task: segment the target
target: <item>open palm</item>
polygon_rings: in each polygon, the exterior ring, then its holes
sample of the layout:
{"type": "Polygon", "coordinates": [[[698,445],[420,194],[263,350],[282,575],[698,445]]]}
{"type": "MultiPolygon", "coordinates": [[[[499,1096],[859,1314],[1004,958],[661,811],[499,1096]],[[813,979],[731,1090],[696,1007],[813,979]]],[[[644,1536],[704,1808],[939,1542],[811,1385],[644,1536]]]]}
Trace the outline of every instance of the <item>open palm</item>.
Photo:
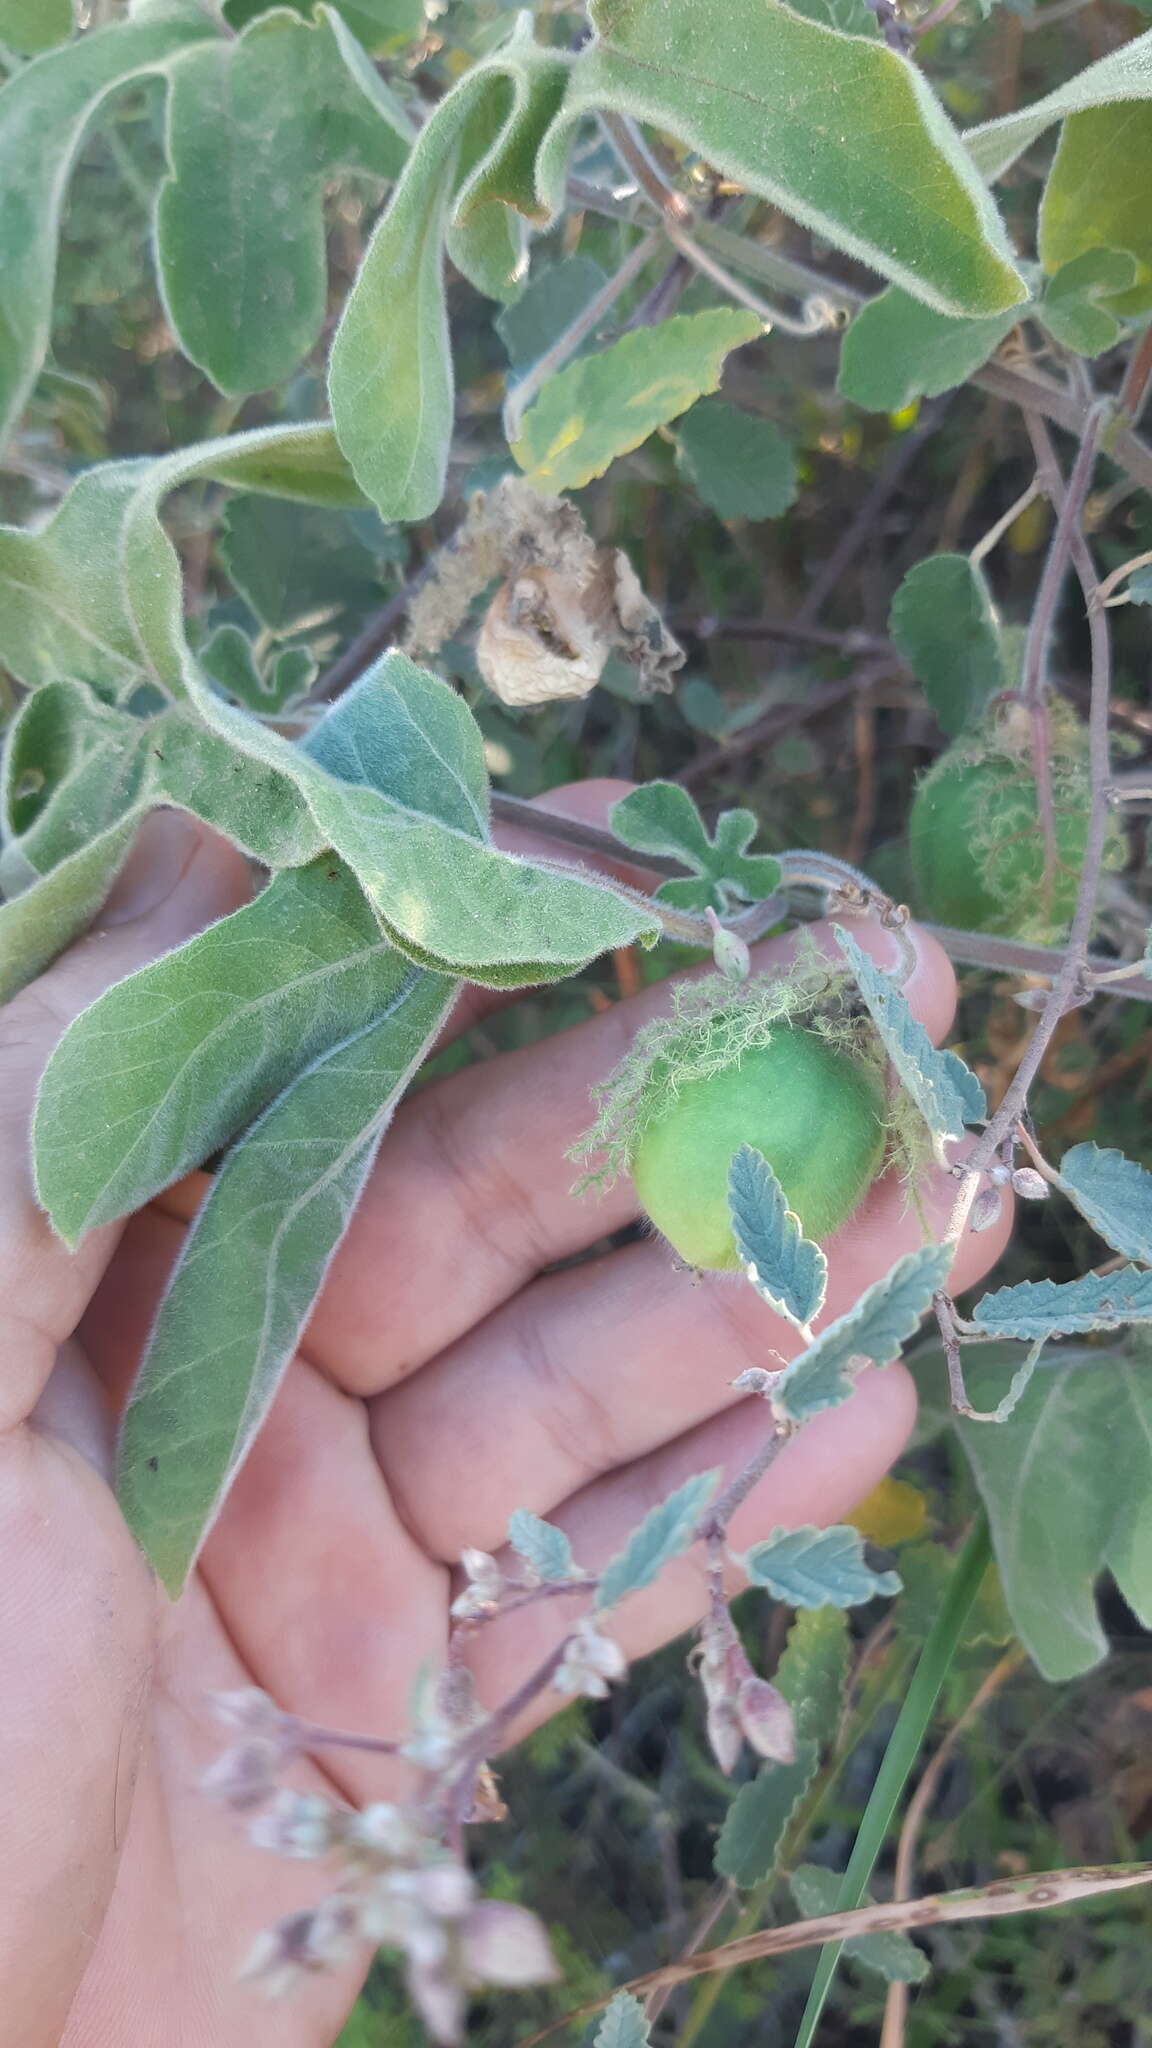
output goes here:
{"type": "MultiPolygon", "coordinates": [[[[198,1190],[194,1176],[119,1229],[99,1230],[72,1255],[53,1239],[30,1193],[26,1134],[35,1081],[63,1025],[104,988],[244,900],[248,870],[234,851],[181,818],[156,818],[97,930],[0,1017],[0,1076],[7,1136],[0,1189],[0,1649],[5,1677],[4,1827],[0,1850],[0,1972],[11,2048],[330,2048],[359,1985],[355,1969],[313,1979],[287,2008],[268,2009],[234,1973],[257,1930],[317,1894],[317,1872],[262,1855],[197,1790],[222,1741],[207,1706],[212,1692],[253,1683],[305,1718],[394,1738],[404,1733],[414,1678],[443,1661],[454,1562],[465,1545],[499,1549],[511,1509],[524,1505],[563,1524],[582,1563],[594,1570],[654,1501],[695,1470],[742,1465],[764,1428],[763,1408],[734,1396],[729,1382],[792,1335],[747,1288],[714,1276],[696,1285],[651,1238],[550,1272],[634,1216],[632,1189],[574,1202],[565,1150],[588,1120],[588,1094],[662,993],[623,1003],[558,1037],[464,1070],[423,1090],[401,1109],[297,1359],[180,1603],[162,1597],[122,1522],[107,1480],[113,1421],[198,1190]]],[[[740,1545],[780,1522],[836,1519],[875,1483],[903,1443],[914,1413],[910,1380],[898,1366],[865,1377],[851,1401],[808,1426],[742,1507],[733,1529],[740,1545]]],[[[921,1236],[899,1186],[883,1182],[833,1244],[827,1316],[840,1313],[921,1236]]],[[[495,1706],[558,1639],[564,1621],[551,1601],[480,1633],[473,1667],[483,1700],[495,1706]]],[[[622,1608],[616,1632],[631,1655],[693,1625],[703,1606],[699,1561],[690,1556],[622,1608]]],[[[937,1040],[951,1023],[954,983],[944,955],[922,934],[909,1000],[937,1040]]],[[[359,1802],[388,1792],[393,1764],[344,1751],[328,1783],[359,1802]]],[[[970,1285],[1000,1252],[1005,1224],[964,1242],[954,1284],[970,1285]]],[[[553,800],[599,822],[617,787],[586,784],[553,800]]],[[[944,1214],[948,1183],[925,1190],[944,1214]]]]}

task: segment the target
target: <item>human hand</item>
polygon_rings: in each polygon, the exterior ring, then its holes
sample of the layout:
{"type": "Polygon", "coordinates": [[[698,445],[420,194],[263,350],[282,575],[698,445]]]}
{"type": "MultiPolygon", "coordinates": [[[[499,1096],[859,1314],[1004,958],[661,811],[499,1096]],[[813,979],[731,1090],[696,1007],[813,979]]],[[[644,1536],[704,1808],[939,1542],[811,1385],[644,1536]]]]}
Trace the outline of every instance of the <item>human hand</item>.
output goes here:
{"type": "MultiPolygon", "coordinates": [[[[657,989],[565,1033],[438,1080],[402,1106],[296,1360],[180,1602],[168,1605],[134,1547],[107,1483],[112,1425],[202,1180],[194,1175],[121,1228],[97,1231],[73,1254],[53,1238],[30,1192],[26,1133],[36,1079],[62,1026],[105,987],[242,902],[248,870],[235,851],[180,817],[155,818],[98,928],[0,1016],[0,1071],[6,1131],[0,1217],[3,1479],[0,1491],[0,1644],[6,1695],[4,1834],[0,1855],[0,1978],[12,2048],[329,2048],[358,1988],[355,1967],[310,1979],[288,2006],[271,2011],[234,1974],[256,1931],[316,1896],[316,1872],[261,1855],[204,1800],[198,1781],[221,1747],[208,1696],[254,1683],[305,1719],[393,1738],[404,1734],[415,1675],[443,1663],[455,1561],[466,1544],[498,1551],[511,1509],[525,1505],[565,1526],[582,1563],[594,1571],[654,1502],[694,1471],[742,1467],[764,1431],[764,1408],[731,1393],[737,1373],[798,1341],[747,1288],[715,1275],[696,1285],[653,1239],[547,1274],[634,1216],[627,1184],[598,1203],[572,1200],[566,1149],[588,1121],[588,1088],[610,1070],[635,1026],[665,999],[657,989]]],[[[850,1402],[807,1425],[740,1509],[731,1533],[740,1548],[780,1523],[837,1520],[877,1482],[904,1442],[914,1413],[910,1378],[898,1365],[864,1376],[850,1402]]],[[[828,1316],[840,1313],[921,1238],[898,1185],[883,1181],[832,1245],[828,1316]]],[[[543,1602],[478,1632],[473,1662],[482,1699],[497,1705],[560,1637],[564,1602],[543,1602]]],[[[612,1630],[631,1657],[692,1626],[703,1609],[701,1563],[691,1554],[621,1608],[612,1630]]],[[[908,998],[937,1041],[951,1024],[954,980],[944,954],[921,933],[908,998]]],[[[347,1750],[311,1779],[360,1803],[390,1790],[395,1765],[347,1750]]],[[[952,1284],[970,1286],[1001,1251],[1005,1222],[962,1243],[952,1284]]],[[[619,788],[589,784],[554,795],[557,807],[599,822],[619,788]]],[[[929,1212],[942,1221],[951,1199],[940,1175],[924,1189],[929,1212]]],[[[457,1031],[493,999],[479,998],[453,1020],[457,1031]]],[[[783,950],[773,941],[757,950],[762,968],[783,950]]]]}

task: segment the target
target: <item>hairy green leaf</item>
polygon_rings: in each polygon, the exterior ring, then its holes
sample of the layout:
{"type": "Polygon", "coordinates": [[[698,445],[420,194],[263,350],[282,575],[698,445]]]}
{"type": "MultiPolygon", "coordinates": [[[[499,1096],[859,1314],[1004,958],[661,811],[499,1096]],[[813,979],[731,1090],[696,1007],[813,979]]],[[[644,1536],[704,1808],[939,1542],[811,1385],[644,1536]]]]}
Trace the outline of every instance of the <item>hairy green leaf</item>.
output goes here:
{"type": "Polygon", "coordinates": [[[894,286],[869,302],[853,320],[842,345],[838,388],[843,395],[868,411],[900,412],[920,396],[935,397],[962,385],[980,368],[1027,309],[1019,305],[986,318],[951,318],[894,286]]]}
{"type": "Polygon", "coordinates": [[[923,558],[906,574],[892,602],[889,625],[892,639],[909,664],[945,733],[956,734],[980,715],[990,696],[1006,687],[1005,662],[989,589],[982,573],[965,554],[945,553],[923,558]]]}
{"type": "Polygon", "coordinates": [[[717,1872],[743,1888],[751,1888],[772,1874],[784,1834],[815,1773],[820,1753],[814,1739],[797,1736],[794,1761],[784,1766],[766,1762],[753,1780],[741,1787],[730,1805],[716,1845],[714,1860],[717,1872]]]}
{"type": "Polygon", "coordinates": [[[827,1289],[827,1261],[819,1245],[805,1239],[800,1221],[789,1209],[784,1191],[763,1154],[746,1144],[735,1153],[729,1172],[728,1188],[733,1234],[746,1277],[763,1299],[803,1330],[820,1311],[827,1289]]]}
{"type": "Polygon", "coordinates": [[[864,1561],[864,1542],[858,1531],[848,1524],[820,1529],[813,1526],[777,1530],[747,1553],[742,1562],[752,1584],[765,1586],[778,1598],[797,1608],[847,1607],[899,1592],[901,1583],[895,1572],[875,1573],[864,1561]]]}
{"type": "Polygon", "coordinates": [[[602,1612],[632,1593],[654,1582],[666,1564],[686,1549],[693,1540],[694,1530],[717,1487],[720,1473],[714,1471],[693,1476],[649,1514],[632,1533],[621,1552],[611,1559],[602,1573],[595,1605],[602,1612]]]}
{"type": "Polygon", "coordinates": [[[597,0],[590,10],[598,37],[579,55],[563,115],[540,153],[539,186],[551,198],[558,193],[565,161],[567,125],[587,111],[604,106],[649,122],[674,136],[739,183],[945,313],[990,316],[1027,296],[994,203],[920,70],[886,45],[804,19],[786,5],[734,0],[721,9],[682,5],[679,0],[597,0]]]}
{"type": "Polygon", "coordinates": [[[718,387],[727,353],[759,336],[764,328],[755,315],[739,309],[723,308],[676,316],[653,327],[636,328],[605,349],[582,356],[549,379],[526,414],[512,452],[534,486],[553,495],[578,488],[604,472],[616,457],[640,445],[655,429],[689,409],[702,394],[718,387]]]}
{"type": "Polygon", "coordinates": [[[595,2036],[593,2048],[649,2048],[651,2037],[649,2025],[643,2005],[631,1994],[622,1990],[616,1993],[606,2009],[595,2036]]]}
{"type": "MultiPolygon", "coordinates": [[[[930,1966],[927,1958],[907,1935],[891,1929],[880,1933],[850,1938],[844,1944],[844,1954],[885,1981],[912,1984],[922,1982],[929,1973],[930,1966]]],[[[838,1910],[841,1879],[835,1872],[813,1864],[803,1864],[789,1874],[788,1884],[799,1913],[806,1919],[820,1918],[838,1910]]],[[[871,1895],[865,1892],[861,1904],[875,1903],[871,1895]]]]}
{"type": "Polygon", "coordinates": [[[1025,1281],[982,1296],[971,1312],[971,1320],[980,1330],[1000,1336],[1028,1339],[1115,1329],[1127,1323],[1152,1321],[1152,1274],[1131,1265],[1100,1277],[1092,1273],[1067,1284],[1045,1279],[1038,1282],[1025,1281]]]}
{"type": "Polygon", "coordinates": [[[36,55],[68,40],[74,31],[73,0],[0,0],[0,42],[13,51],[26,56],[36,55]]]}
{"type": "Polygon", "coordinates": [[[253,643],[240,627],[227,623],[217,628],[197,652],[198,665],[236,702],[264,716],[277,714],[307,694],[318,672],[312,655],[303,647],[286,647],[262,665],[256,659],[253,643]]]}
{"type": "Polygon", "coordinates": [[[1115,1250],[1136,1261],[1152,1265],[1152,1174],[1116,1149],[1101,1149],[1089,1141],[1070,1148],[1061,1159],[1059,1172],[1061,1188],[1104,1239],[1115,1250]]]}
{"type": "Polygon", "coordinates": [[[757,520],[779,517],[792,506],[797,494],[797,466],[792,444],[774,423],[717,398],[704,398],[691,407],[676,430],[677,466],[700,498],[724,520],[742,518],[757,520]]]}
{"type": "Polygon", "coordinates": [[[881,971],[845,929],[834,926],[837,942],[845,955],[887,1053],[903,1085],[919,1109],[935,1139],[960,1137],[966,1125],[980,1121],[988,1112],[982,1083],[954,1052],[935,1048],[892,978],[881,971]]]}
{"type": "Polygon", "coordinates": [[[159,9],[147,19],[116,23],[56,49],[15,72],[0,92],[0,273],[3,277],[4,308],[0,326],[0,442],[1,446],[35,383],[48,344],[60,216],[69,176],[87,126],[110,94],[148,73],[164,71],[191,43],[215,36],[209,17],[159,9]]]}
{"type": "Polygon", "coordinates": [[[508,1541],[541,1582],[556,1582],[567,1581],[579,1575],[568,1538],[562,1530],[526,1509],[513,1510],[508,1529],[508,1541]]]}
{"type": "Polygon", "coordinates": [[[230,500],[222,517],[218,553],[233,584],[263,624],[282,634],[306,619],[339,619],[349,610],[359,614],[382,602],[384,595],[376,557],[355,532],[346,514],[335,508],[303,507],[263,495],[245,494],[230,500]]]}
{"type": "MultiPolygon", "coordinates": [[[[560,338],[607,282],[606,272],[595,259],[580,251],[567,258],[536,267],[522,295],[502,310],[494,323],[515,371],[522,371],[534,363],[560,338]]],[[[595,344],[591,334],[582,346],[586,350],[595,344]]]]}
{"type": "Polygon", "coordinates": [[[118,1495],[127,1521],[171,1595],[178,1593],[289,1365],[327,1268],[351,1217],[393,1107],[451,1002],[455,984],[424,972],[388,950],[374,959],[374,1014],[348,1029],[359,1003],[345,1012],[341,996],[324,1013],[329,1031],[341,1034],[288,1082],[282,1093],[224,1160],[190,1230],[161,1307],[123,1423],[118,1462],[118,1495]]]}
{"type": "Polygon", "coordinates": [[[753,813],[743,808],[720,813],[714,835],[710,836],[693,798],[681,785],[660,780],[641,785],[611,807],[610,822],[613,833],[629,847],[638,851],[670,856],[682,862],[699,879],[666,881],[657,891],[657,900],[673,903],[680,908],[730,913],[734,902],[760,902],[771,896],[780,881],[780,866],[771,856],[748,854],[747,849],[760,827],[753,813]]]}
{"type": "Polygon", "coordinates": [[[1036,309],[1036,317],[1051,335],[1064,346],[1089,357],[1105,352],[1119,341],[1124,328],[1118,315],[1119,301],[1129,296],[1129,289],[1138,274],[1134,257],[1111,248],[1092,248],[1075,257],[1055,271],[1036,309]]]}
{"type": "Polygon", "coordinates": [[[351,74],[326,13],[314,27],[280,9],[259,19],[238,39],[218,37],[186,54],[173,72],[168,115],[169,176],[160,190],[156,220],[158,256],[167,308],[182,349],[227,395],[243,396],[284,381],[316,341],[324,316],[326,288],[323,188],[339,166],[393,178],[404,163],[411,134],[409,123],[351,74]]]}
{"type": "Polygon", "coordinates": [[[883,1367],[897,1357],[904,1342],[915,1332],[935,1293],[945,1284],[952,1256],[950,1247],[932,1245],[903,1256],[885,1278],[868,1289],[850,1312],[827,1325],[812,1345],[790,1363],[773,1389],[772,1406],[781,1419],[798,1423],[849,1398],[855,1372],[863,1361],[883,1367]]]}
{"type": "Polygon", "coordinates": [[[1109,53],[1036,102],[1017,111],[979,125],[966,132],[962,141],[983,176],[992,182],[1001,176],[1034,141],[1057,121],[1097,108],[1152,98],[1152,29],[1109,53]]]}
{"type": "Polygon", "coordinates": [[[113,825],[59,861],[49,872],[0,905],[0,1005],[6,1002],[31,981],[90,923],[105,899],[130,849],[136,822],[130,818],[113,825]]]}

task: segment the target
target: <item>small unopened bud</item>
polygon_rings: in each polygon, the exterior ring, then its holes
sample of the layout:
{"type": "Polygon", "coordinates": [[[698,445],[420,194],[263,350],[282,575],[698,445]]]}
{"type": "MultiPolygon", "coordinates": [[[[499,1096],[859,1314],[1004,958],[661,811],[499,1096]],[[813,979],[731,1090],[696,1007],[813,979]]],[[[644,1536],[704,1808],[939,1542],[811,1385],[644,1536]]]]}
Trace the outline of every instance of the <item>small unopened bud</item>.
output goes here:
{"type": "Polygon", "coordinates": [[[448,1861],[426,1865],[415,1875],[414,1890],[422,1906],[437,1919],[450,1921],[462,1918],[472,1906],[475,1898],[475,1884],[470,1872],[461,1865],[448,1861]]]}
{"type": "Polygon", "coordinates": [[[719,971],[725,978],[734,982],[740,982],[747,979],[751,970],[751,960],[748,946],[743,939],[720,923],[714,910],[709,907],[706,917],[712,931],[714,961],[719,971]]]}
{"type": "Polygon", "coordinates": [[[345,1823],[344,1838],[349,1847],[361,1850],[371,1857],[378,1857],[387,1861],[402,1861],[412,1857],[421,1847],[422,1837],[400,1807],[389,1802],[375,1802],[365,1807],[345,1823]]]}
{"type": "Polygon", "coordinates": [[[225,1752],[201,1778],[201,1788],[208,1796],[219,1801],[237,1813],[252,1811],[264,1805],[277,1792],[279,1776],[285,1761],[284,1751],[278,1741],[262,1738],[256,1738],[225,1752]]]}
{"type": "Polygon", "coordinates": [[[343,1814],[326,1798],[282,1790],[268,1809],[261,1813],[249,1824],[248,1835],[253,1845],[284,1857],[309,1859],[328,1855],[341,1838],[343,1814]]]}
{"type": "Polygon", "coordinates": [[[730,1699],[721,1696],[709,1704],[706,1717],[706,1730],[710,1747],[720,1769],[725,1776],[730,1776],[740,1758],[744,1743],[744,1732],[735,1706],[730,1699]]]}
{"type": "Polygon", "coordinates": [[[1047,1198],[1050,1193],[1050,1185],[1036,1169],[1026,1166],[1017,1168],[1012,1174],[1011,1179],[1013,1190],[1022,1198],[1030,1200],[1039,1200],[1047,1198]]]}
{"type": "Polygon", "coordinates": [[[785,1764],[795,1761],[795,1733],[793,1712],[788,1702],[772,1684],[753,1674],[742,1681],[737,1694],[736,1710],[743,1733],[752,1748],[762,1757],[785,1764]]]}
{"type": "Polygon", "coordinates": [[[761,1368],[748,1368],[741,1372],[730,1384],[735,1391],[766,1396],[770,1393],[780,1375],[761,1368]]]}
{"type": "Polygon", "coordinates": [[[242,1981],[258,1981],[270,1997],[280,1997],[293,1989],[300,1974],[334,1967],[348,1958],[358,1931],[356,1908],[350,1900],[336,1895],[324,1900],[316,1908],[287,1916],[257,1938],[240,1973],[242,1981]]]}
{"type": "Polygon", "coordinates": [[[504,1581],[495,1559],[481,1550],[469,1547],[461,1553],[461,1565],[468,1580],[466,1588],[452,1603],[450,1611],[456,1619],[480,1619],[494,1612],[499,1603],[504,1581]]]}
{"type": "Polygon", "coordinates": [[[484,1900],[473,1906],[462,1931],[465,1966],[472,1981],[512,1988],[559,1981],[560,1973],[543,1925],[527,1908],[504,1901],[484,1900]]]}
{"type": "Polygon", "coordinates": [[[1002,1203],[999,1190],[994,1187],[986,1187],[975,1197],[969,1217],[969,1229],[975,1234],[982,1233],[994,1225],[1001,1215],[1002,1203]]]}
{"type": "Polygon", "coordinates": [[[607,1698],[609,1681],[621,1679],[627,1671],[626,1659],[618,1644],[610,1638],[601,1634],[590,1617],[585,1617],[565,1646],[564,1660],[557,1670],[553,1682],[556,1689],[598,1699],[607,1698]]]}

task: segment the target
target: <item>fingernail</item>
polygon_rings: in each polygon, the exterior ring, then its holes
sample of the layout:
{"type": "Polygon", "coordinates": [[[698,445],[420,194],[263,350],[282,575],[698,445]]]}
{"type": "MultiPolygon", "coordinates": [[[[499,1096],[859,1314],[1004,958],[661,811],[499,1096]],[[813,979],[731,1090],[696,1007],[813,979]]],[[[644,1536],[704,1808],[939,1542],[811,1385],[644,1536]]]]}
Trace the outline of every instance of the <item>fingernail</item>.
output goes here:
{"type": "Polygon", "coordinates": [[[184,877],[201,842],[201,834],[189,818],[178,812],[154,813],[144,821],[128,859],[109,896],[97,922],[99,927],[118,926],[141,919],[169,899],[184,877]]]}

